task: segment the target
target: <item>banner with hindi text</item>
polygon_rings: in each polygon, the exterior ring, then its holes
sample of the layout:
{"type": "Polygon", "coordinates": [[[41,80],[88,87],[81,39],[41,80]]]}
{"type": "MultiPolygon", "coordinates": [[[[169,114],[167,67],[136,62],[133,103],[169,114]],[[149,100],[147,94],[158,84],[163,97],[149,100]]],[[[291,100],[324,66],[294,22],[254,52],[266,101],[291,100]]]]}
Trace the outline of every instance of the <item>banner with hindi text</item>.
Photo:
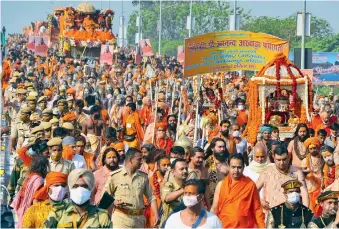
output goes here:
{"type": "Polygon", "coordinates": [[[245,31],[226,31],[222,32],[219,32],[204,34],[185,39],[185,63],[184,76],[190,76],[207,73],[222,71],[228,71],[243,70],[258,71],[270,61],[272,60],[275,55],[282,52],[288,57],[289,49],[289,42],[274,36],[268,34],[245,31]]]}

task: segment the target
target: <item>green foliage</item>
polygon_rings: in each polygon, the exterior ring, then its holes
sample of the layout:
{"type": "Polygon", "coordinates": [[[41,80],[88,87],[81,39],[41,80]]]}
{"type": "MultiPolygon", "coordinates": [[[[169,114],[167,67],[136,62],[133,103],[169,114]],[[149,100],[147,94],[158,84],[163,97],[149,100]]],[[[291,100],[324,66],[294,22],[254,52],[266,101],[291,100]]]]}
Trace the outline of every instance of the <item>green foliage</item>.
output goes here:
{"type": "MultiPolygon", "coordinates": [[[[192,35],[194,35],[217,31],[223,31],[228,29],[228,21],[229,16],[234,11],[230,7],[229,3],[225,1],[205,1],[197,2],[193,1],[192,14],[195,18],[195,26],[192,31],[192,35]]],[[[184,38],[188,36],[188,30],[186,30],[186,20],[189,15],[190,1],[162,1],[162,41],[184,41],[184,38]]],[[[142,29],[143,39],[149,38],[153,41],[158,41],[159,37],[158,26],[160,5],[159,0],[141,3],[142,29]]],[[[133,4],[137,6],[135,11],[131,14],[128,26],[128,35],[127,33],[128,42],[134,44],[135,39],[135,35],[138,31],[136,24],[136,18],[138,14],[138,1],[134,1],[133,4]]],[[[238,13],[242,14],[242,18],[249,18],[248,14],[243,11],[243,9],[238,9],[238,13]]],[[[169,49],[174,51],[174,47],[169,49]]]]}
{"type": "MultiPolygon", "coordinates": [[[[177,44],[182,45],[184,41],[184,38],[188,36],[188,32],[186,29],[186,19],[189,15],[190,1],[162,1],[162,54],[172,55],[176,55],[177,44]]],[[[296,13],[286,18],[261,16],[262,17],[254,17],[250,16],[250,12],[246,12],[242,9],[238,7],[238,12],[241,16],[241,22],[240,26],[241,30],[266,33],[285,39],[290,41],[290,50],[301,47],[301,38],[296,36],[296,13]]],[[[192,32],[192,36],[211,32],[228,30],[229,15],[233,13],[233,9],[227,1],[206,1],[194,2],[193,0],[192,14],[195,18],[195,27],[192,32]]],[[[312,15],[311,24],[311,37],[306,37],[306,48],[312,48],[314,52],[325,51],[323,52],[339,51],[339,34],[335,35],[329,23],[323,19],[312,15]]],[[[143,39],[149,38],[153,44],[153,50],[156,52],[158,48],[159,32],[158,33],[159,12],[160,0],[152,0],[148,1],[141,1],[142,29],[143,39]]],[[[129,20],[127,37],[130,44],[134,44],[135,39],[135,35],[138,31],[136,24],[136,18],[138,14],[138,7],[139,1],[133,1],[133,4],[136,8],[129,20]]]]}
{"type": "MultiPolygon", "coordinates": [[[[185,44],[183,40],[162,40],[161,47],[161,53],[170,56],[177,56],[177,47],[185,44]]],[[[153,51],[154,53],[158,52],[158,41],[153,41],[155,42],[151,42],[153,51]]]]}

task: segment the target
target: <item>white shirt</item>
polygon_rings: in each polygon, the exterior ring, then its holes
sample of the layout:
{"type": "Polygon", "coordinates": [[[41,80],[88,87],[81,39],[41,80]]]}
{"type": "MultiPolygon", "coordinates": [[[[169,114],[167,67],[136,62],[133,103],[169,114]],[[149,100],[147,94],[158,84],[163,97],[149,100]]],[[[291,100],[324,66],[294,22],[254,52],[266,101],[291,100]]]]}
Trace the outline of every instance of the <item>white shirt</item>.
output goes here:
{"type": "Polygon", "coordinates": [[[245,151],[246,153],[247,149],[247,141],[243,138],[241,138],[241,141],[237,144],[236,145],[237,153],[244,154],[245,151]]]}
{"type": "Polygon", "coordinates": [[[75,167],[76,168],[83,168],[87,169],[86,161],[85,160],[83,156],[81,155],[75,154],[72,160],[75,167]]]}
{"type": "MultiPolygon", "coordinates": [[[[180,214],[183,211],[179,211],[179,212],[172,214],[167,220],[165,227],[165,229],[178,228],[191,228],[193,227],[189,226],[186,225],[182,222],[180,214]]],[[[220,219],[214,214],[210,212],[206,212],[207,214],[207,220],[203,225],[196,227],[199,228],[223,228],[220,219]]]]}

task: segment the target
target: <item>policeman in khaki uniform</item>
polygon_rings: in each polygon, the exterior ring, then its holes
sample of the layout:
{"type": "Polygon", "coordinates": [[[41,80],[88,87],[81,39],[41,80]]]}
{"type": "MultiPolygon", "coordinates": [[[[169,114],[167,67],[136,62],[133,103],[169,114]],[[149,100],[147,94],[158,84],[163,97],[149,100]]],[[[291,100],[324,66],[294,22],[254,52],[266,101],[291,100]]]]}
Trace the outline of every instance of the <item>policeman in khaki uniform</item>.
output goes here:
{"type": "Polygon", "coordinates": [[[28,107],[30,107],[32,112],[34,112],[31,114],[38,114],[41,118],[42,116],[42,112],[41,110],[37,108],[37,101],[35,96],[31,95],[29,95],[26,99],[28,107]]]}
{"type": "Polygon", "coordinates": [[[281,228],[279,229],[288,228],[306,228],[306,227],[312,219],[314,213],[310,209],[300,203],[300,187],[303,185],[297,180],[291,180],[282,184],[281,187],[284,189],[284,193],[286,197],[286,201],[285,202],[270,209],[267,215],[267,219],[266,226],[268,228],[281,228]]]}
{"type": "Polygon", "coordinates": [[[31,109],[27,107],[22,109],[21,109],[19,118],[15,124],[12,124],[11,129],[11,142],[10,151],[12,152],[16,149],[20,148],[25,140],[28,140],[30,136],[30,121],[31,109]]]}
{"type": "Polygon", "coordinates": [[[50,171],[61,172],[67,174],[68,174],[75,168],[73,162],[62,158],[62,139],[60,138],[53,138],[47,142],[48,148],[49,146],[50,160],[50,171]]]}
{"type": "Polygon", "coordinates": [[[314,217],[310,223],[308,224],[308,228],[339,228],[339,221],[338,216],[336,217],[338,209],[338,202],[339,192],[335,191],[325,191],[319,195],[317,199],[317,203],[322,207],[322,215],[319,217],[314,217]]]}
{"type": "Polygon", "coordinates": [[[51,109],[44,109],[42,112],[43,121],[48,122],[53,118],[53,110],[51,109]]]}
{"type": "Polygon", "coordinates": [[[9,85],[5,90],[4,95],[4,99],[5,97],[6,102],[14,102],[14,101],[16,97],[16,88],[12,85],[16,83],[17,78],[16,77],[12,77],[14,78],[11,78],[9,82],[10,83],[10,87],[9,85]]]}
{"type": "Polygon", "coordinates": [[[10,107],[9,115],[11,119],[11,123],[14,124],[15,122],[20,120],[19,112],[22,107],[26,106],[25,103],[26,96],[27,92],[25,89],[21,88],[16,90],[16,97],[12,103],[9,107],[10,107]]]}
{"type": "Polygon", "coordinates": [[[144,214],[145,210],[144,199],[144,195],[146,196],[148,203],[151,203],[151,209],[155,215],[153,223],[155,227],[159,222],[159,218],[156,200],[149,182],[148,175],[145,173],[138,170],[142,163],[142,152],[135,148],[129,148],[126,153],[125,160],[125,166],[117,170],[112,172],[110,177],[107,181],[103,192],[103,196],[106,192],[114,198],[114,211],[112,216],[113,228],[144,228],[146,220],[144,214]]]}
{"type": "Polygon", "coordinates": [[[44,111],[47,107],[47,97],[45,96],[41,96],[37,101],[39,109],[42,111],[44,111]]]}
{"type": "Polygon", "coordinates": [[[171,169],[170,173],[172,174],[169,178],[164,184],[164,185],[161,189],[161,196],[162,206],[163,212],[160,225],[163,226],[163,225],[169,216],[174,211],[178,211],[181,206],[182,197],[184,192],[183,187],[184,182],[187,180],[188,174],[188,165],[184,159],[179,158],[174,160],[171,164],[171,169]]]}
{"type": "Polygon", "coordinates": [[[62,206],[58,206],[51,210],[44,224],[44,228],[112,228],[112,223],[110,220],[107,210],[100,209],[96,206],[90,204],[90,199],[94,186],[94,174],[89,170],[81,168],[73,170],[69,175],[68,178],[68,186],[70,190],[70,197],[71,201],[67,204],[62,206]]]}

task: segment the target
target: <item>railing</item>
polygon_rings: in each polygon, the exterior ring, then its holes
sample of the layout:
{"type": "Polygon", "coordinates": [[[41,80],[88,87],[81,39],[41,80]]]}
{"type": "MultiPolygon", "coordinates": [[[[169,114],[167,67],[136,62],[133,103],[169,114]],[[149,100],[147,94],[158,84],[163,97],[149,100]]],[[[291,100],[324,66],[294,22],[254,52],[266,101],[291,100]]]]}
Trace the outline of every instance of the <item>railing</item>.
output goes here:
{"type": "MultiPolygon", "coordinates": [[[[9,150],[9,145],[10,135],[8,135],[0,130],[1,139],[0,158],[0,189],[1,187],[0,196],[0,203],[3,204],[7,204],[8,192],[6,187],[8,186],[11,171],[10,168],[11,156],[9,150]]],[[[8,119],[6,114],[1,112],[1,129],[5,127],[8,127],[8,119]]]]}

